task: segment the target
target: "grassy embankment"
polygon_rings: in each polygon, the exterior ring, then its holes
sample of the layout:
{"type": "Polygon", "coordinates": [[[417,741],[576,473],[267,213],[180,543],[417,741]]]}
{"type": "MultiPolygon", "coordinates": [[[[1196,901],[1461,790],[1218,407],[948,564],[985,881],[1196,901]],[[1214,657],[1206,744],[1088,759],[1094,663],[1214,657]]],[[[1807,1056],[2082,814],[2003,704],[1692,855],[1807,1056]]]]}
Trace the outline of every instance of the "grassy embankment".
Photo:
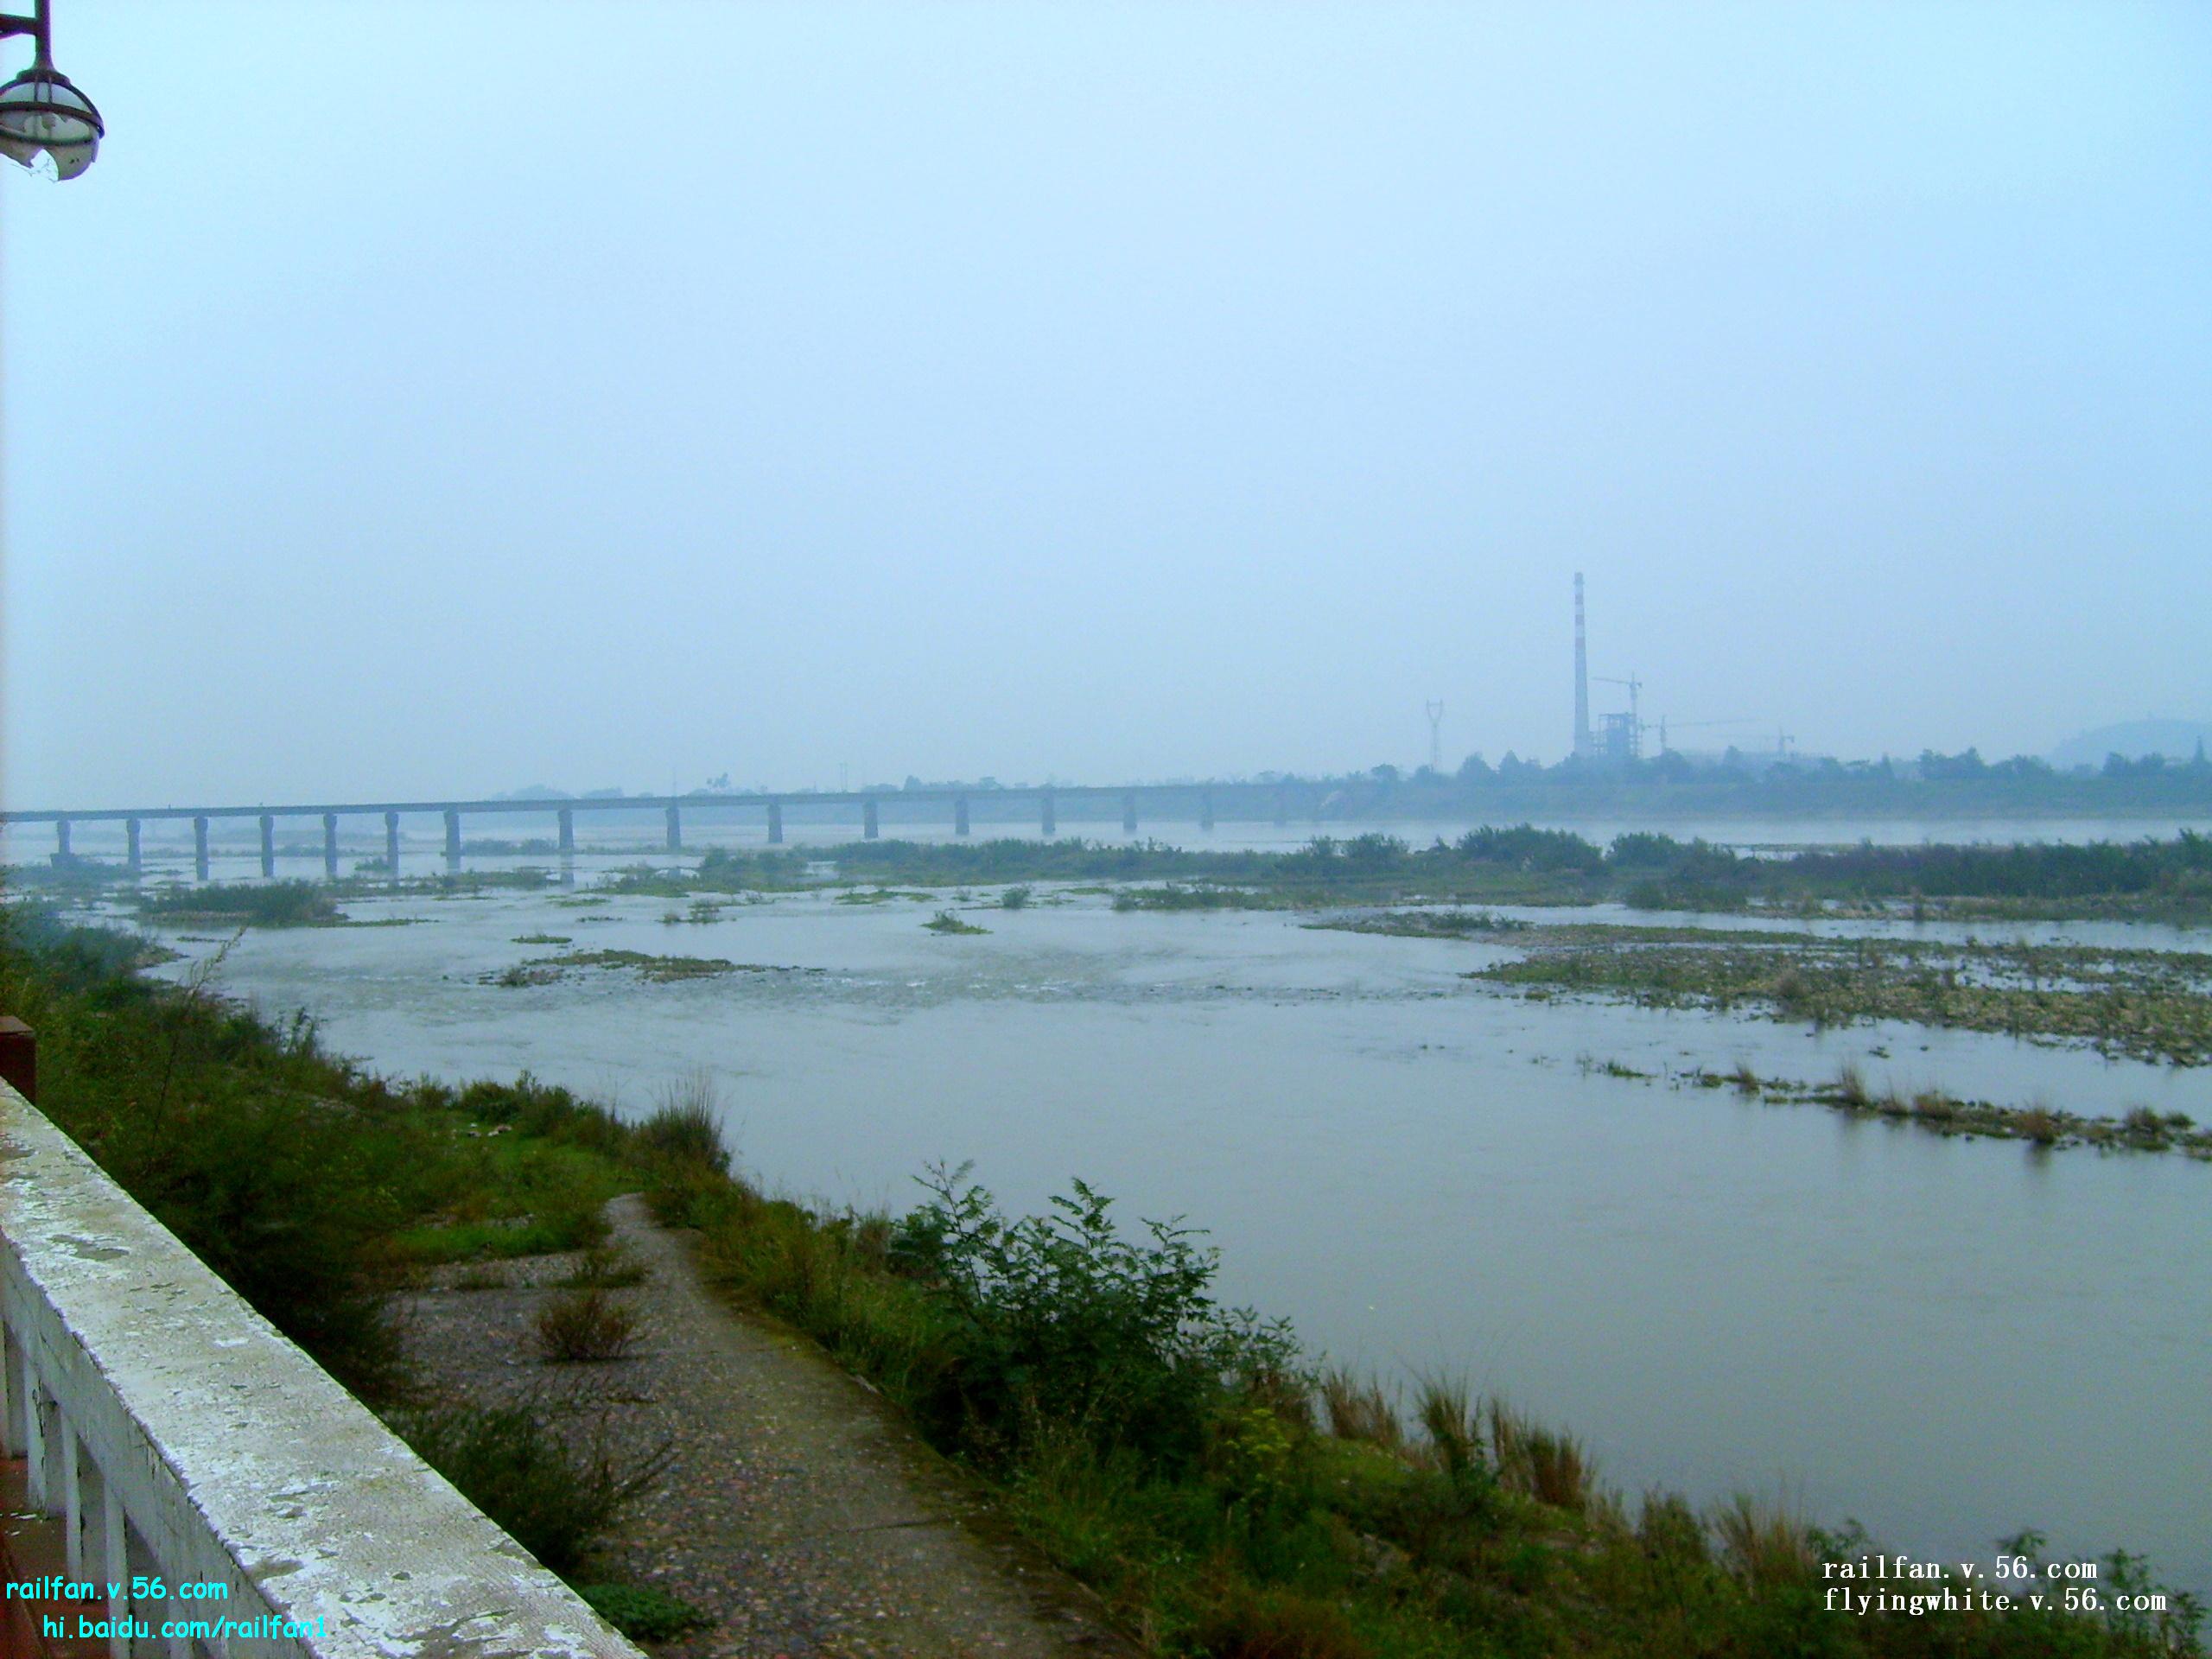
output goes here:
{"type": "MultiPolygon", "coordinates": [[[[712,1155],[679,1116],[630,1126],[559,1090],[484,1083],[458,1092],[429,1083],[397,1087],[323,1052],[304,1018],[275,1027],[194,985],[155,984],[136,974],[144,945],[116,931],[67,928],[18,904],[0,908],[0,1007],[29,1020],[39,1035],[41,1109],[250,1303],[382,1414],[471,1497],[556,1571],[589,1581],[590,1551],[654,1471],[618,1461],[596,1423],[548,1397],[493,1408],[427,1393],[404,1365],[391,1299],[436,1264],[592,1249],[605,1239],[601,1207],[611,1196],[665,1179],[674,1164],[712,1155]]],[[[644,1588],[586,1582],[580,1586],[637,1630],[664,1630],[683,1612],[644,1588]]]]}
{"type": "MultiPolygon", "coordinates": [[[[1650,1493],[1633,1506],[1602,1488],[1578,1442],[1441,1379],[1421,1387],[1408,1418],[1382,1389],[1341,1374],[1311,1375],[1286,1329],[1217,1306],[1208,1294],[1215,1259],[1188,1230],[1152,1223],[1135,1239],[1116,1228],[1106,1200],[1080,1185],[1046,1219],[1009,1220],[962,1173],[934,1173],[929,1202],[905,1217],[817,1214],[729,1181],[699,1181],[658,1195],[664,1213],[701,1228],[704,1258],[737,1299],[790,1320],[904,1408],[937,1445],[997,1484],[1018,1527],[1102,1593],[1153,1652],[1295,1659],[1481,1654],[1703,1655],[2195,1654],[2195,1608],[2175,1601],[2164,1618],[1957,1612],[1856,1618],[1823,1611],[1826,1562],[1860,1561],[1872,1546],[1853,1530],[1834,1535],[1745,1499],[1702,1515],[1678,1497],[1650,1493]]],[[[2142,1562],[2120,1556],[2104,1582],[2143,1583],[2142,1562]]]]}
{"type": "MultiPolygon", "coordinates": [[[[2161,1612],[1847,1615],[1822,1611],[1823,1562],[1859,1559],[1869,1546],[1744,1502],[1701,1516],[1680,1498],[1652,1494],[1633,1507],[1601,1489],[1577,1442],[1440,1380],[1422,1389],[1408,1423],[1382,1391],[1341,1375],[1311,1376],[1287,1331],[1214,1303],[1212,1256],[1189,1231],[1158,1224],[1127,1237],[1102,1198],[1080,1186],[1045,1220],[1010,1221],[956,1174],[904,1218],[816,1214],[732,1179],[706,1114],[673,1111],[632,1128],[558,1090],[521,1085],[394,1089],[320,1052],[303,1023],[276,1030],[192,988],[151,985],[130,974],[136,944],[118,935],[37,928],[18,913],[0,946],[0,1001],[40,1025],[45,1109],[246,1297],[392,1419],[469,1493],[552,1564],[574,1571],[638,1480],[530,1409],[489,1412],[415,1397],[399,1368],[385,1298],[421,1264],[590,1244],[606,1196],[642,1183],[665,1217],[698,1227],[703,1258],[734,1297],[801,1328],[905,1408],[930,1439],[997,1486],[1016,1525],[1105,1595],[1151,1651],[1293,1659],[1474,1654],[2198,1655],[2196,1609],[2177,1599],[2161,1612]]],[[[2101,1589],[2143,1588],[2142,1563],[2120,1556],[2101,1589]]]]}

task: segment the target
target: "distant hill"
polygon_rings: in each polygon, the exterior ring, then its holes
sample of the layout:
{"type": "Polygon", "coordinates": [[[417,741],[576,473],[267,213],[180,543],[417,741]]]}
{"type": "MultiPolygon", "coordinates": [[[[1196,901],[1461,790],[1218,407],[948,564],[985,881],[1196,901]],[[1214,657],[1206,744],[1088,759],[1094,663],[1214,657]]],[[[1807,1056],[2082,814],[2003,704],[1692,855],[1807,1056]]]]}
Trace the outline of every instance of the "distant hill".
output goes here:
{"type": "Polygon", "coordinates": [[[2158,753],[2176,760],[2192,757],[2201,741],[2212,752],[2212,725],[2190,721],[2153,719],[2125,722],[2085,731],[2064,741],[2048,754],[2052,766],[2063,770],[2079,766],[2101,766],[2109,753],[2118,753],[2132,760],[2158,753]]]}

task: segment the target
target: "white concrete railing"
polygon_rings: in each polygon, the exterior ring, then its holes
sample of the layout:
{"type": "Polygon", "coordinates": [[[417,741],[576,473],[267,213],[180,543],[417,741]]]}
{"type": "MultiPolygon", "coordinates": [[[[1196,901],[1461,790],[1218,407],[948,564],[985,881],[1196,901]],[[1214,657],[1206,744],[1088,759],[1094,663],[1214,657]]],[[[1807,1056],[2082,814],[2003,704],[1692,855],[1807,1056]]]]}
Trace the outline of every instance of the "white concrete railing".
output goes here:
{"type": "Polygon", "coordinates": [[[639,1653],[213,1274],[16,1091],[0,1083],[0,1426],[10,1454],[24,1456],[34,1503],[64,1520],[70,1577],[124,1586],[113,1600],[73,1604],[90,1618],[143,1620],[150,1639],[111,1643],[114,1654],[340,1656],[413,1659],[642,1659],[639,1653]],[[167,1621],[227,1619],[281,1633],[163,1638],[167,1621]],[[159,1576],[168,1598],[130,1599],[132,1576],[159,1576]],[[184,1585],[223,1586],[222,1599],[178,1599],[184,1585]]]}

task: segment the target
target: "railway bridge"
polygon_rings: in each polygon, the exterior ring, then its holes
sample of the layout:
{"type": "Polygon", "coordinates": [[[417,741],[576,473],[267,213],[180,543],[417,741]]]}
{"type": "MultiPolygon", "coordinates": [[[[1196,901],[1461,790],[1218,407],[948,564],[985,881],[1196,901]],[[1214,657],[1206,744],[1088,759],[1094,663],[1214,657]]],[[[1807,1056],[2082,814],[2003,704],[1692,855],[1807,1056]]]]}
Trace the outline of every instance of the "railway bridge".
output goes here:
{"type": "Polygon", "coordinates": [[[559,854],[574,855],[578,817],[660,813],[668,850],[682,850],[686,813],[696,822],[760,822],[770,845],[785,842],[786,818],[856,824],[865,839],[879,838],[884,823],[950,823],[956,835],[969,836],[977,820],[1009,824],[1033,821],[1046,837],[1058,834],[1060,823],[1113,823],[1134,836],[1144,821],[1191,823],[1211,832],[1220,817],[1284,825],[1294,816],[1317,816],[1325,792],[1317,785],[1285,782],[1103,785],[1062,785],[851,791],[296,803],[289,804],[175,805],[0,811],[0,825],[53,824],[60,861],[73,858],[73,826],[119,821],[125,828],[125,861],[134,875],[143,869],[143,830],[149,823],[189,820],[193,830],[196,876],[209,879],[211,825],[229,820],[258,823],[261,874],[274,877],[277,859],[276,827],[280,821],[320,821],[324,874],[334,880],[339,874],[340,823],[346,819],[381,820],[388,872],[399,873],[403,818],[434,817],[442,821],[444,860],[448,871],[460,869],[463,856],[462,819],[528,815],[556,821],[559,854]]]}

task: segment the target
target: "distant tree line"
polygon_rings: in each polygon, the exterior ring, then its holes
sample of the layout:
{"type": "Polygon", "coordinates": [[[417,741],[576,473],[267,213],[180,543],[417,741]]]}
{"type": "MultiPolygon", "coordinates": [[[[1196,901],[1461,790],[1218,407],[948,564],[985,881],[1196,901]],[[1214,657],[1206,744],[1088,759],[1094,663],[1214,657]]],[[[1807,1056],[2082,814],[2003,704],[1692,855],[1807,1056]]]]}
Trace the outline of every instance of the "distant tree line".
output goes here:
{"type": "Polygon", "coordinates": [[[1700,813],[1719,812],[1958,816],[1979,813],[2190,812],[2212,808],[2212,764],[2201,747],[2189,760],[2111,755],[2101,768],[2062,771],[2036,756],[1986,761],[1974,747],[1953,755],[1924,750],[1917,758],[1853,761],[1728,751],[1717,763],[1695,761],[1677,751],[1632,760],[1573,757],[1548,766],[1509,753],[1494,765],[1475,753],[1448,775],[1424,766],[1408,773],[1389,764],[1334,777],[1263,772],[1257,780],[1321,791],[1323,817],[1439,816],[1456,811],[1700,813]]]}

